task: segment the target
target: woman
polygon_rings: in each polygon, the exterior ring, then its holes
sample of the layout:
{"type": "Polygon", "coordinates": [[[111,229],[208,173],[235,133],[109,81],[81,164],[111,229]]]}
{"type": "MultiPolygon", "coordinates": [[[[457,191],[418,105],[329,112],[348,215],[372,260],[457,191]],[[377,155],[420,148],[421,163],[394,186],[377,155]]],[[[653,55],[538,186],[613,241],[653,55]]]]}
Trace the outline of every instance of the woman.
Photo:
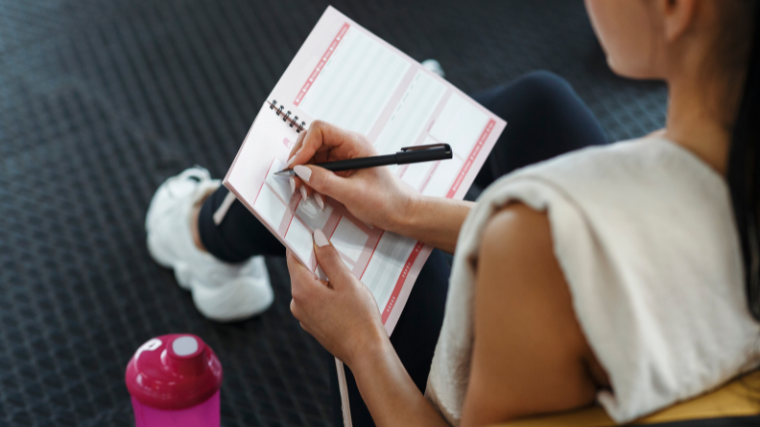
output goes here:
{"type": "MultiPolygon", "coordinates": [[[[322,282],[288,253],[293,298],[290,309],[306,331],[349,367],[361,398],[376,425],[487,425],[529,415],[578,408],[598,400],[616,422],[628,421],[715,387],[750,367],[758,353],[753,345],[760,331],[757,194],[754,165],[760,158],[757,122],[760,88],[755,2],[748,0],[586,0],[588,11],[613,71],[626,77],[665,79],[670,95],[667,129],[639,140],[582,150],[509,174],[491,185],[475,204],[423,197],[410,192],[384,168],[368,169],[339,176],[307,163],[375,154],[363,137],[317,121],[298,142],[290,159],[300,178],[296,184],[338,200],[363,221],[455,253],[443,323],[431,367],[409,353],[425,353],[425,337],[416,343],[400,342],[398,336],[438,335],[434,309],[446,287],[445,265],[436,251],[424,268],[392,339],[386,335],[371,293],[349,273],[321,230],[314,233],[315,253],[330,282],[322,282]],[[420,378],[428,378],[424,396],[420,378]]],[[[568,90],[552,88],[549,105],[560,110],[530,109],[530,97],[519,98],[524,81],[483,98],[483,105],[504,107],[509,130],[526,126],[525,133],[511,135],[541,144],[559,139],[529,134],[540,128],[559,129],[579,147],[578,137],[601,138],[584,107],[560,100],[568,90]],[[518,120],[515,115],[527,110],[534,116],[518,120]],[[566,119],[574,113],[584,125],[566,119]]],[[[224,193],[218,190],[199,210],[197,243],[215,254],[223,252],[203,225],[224,193]]],[[[499,143],[488,161],[496,178],[506,149],[529,146],[524,139],[522,145],[499,143]]],[[[355,425],[365,425],[356,402],[359,396],[348,393],[355,425]]]]}

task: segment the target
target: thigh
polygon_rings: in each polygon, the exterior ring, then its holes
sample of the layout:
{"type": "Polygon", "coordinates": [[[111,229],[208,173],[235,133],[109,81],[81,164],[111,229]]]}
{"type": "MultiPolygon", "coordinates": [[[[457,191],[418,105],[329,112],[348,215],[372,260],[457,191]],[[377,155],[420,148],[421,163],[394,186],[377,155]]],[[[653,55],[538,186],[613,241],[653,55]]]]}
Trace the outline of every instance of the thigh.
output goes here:
{"type": "MultiPolygon", "coordinates": [[[[398,356],[412,379],[420,391],[424,393],[435,348],[443,321],[450,269],[441,251],[434,249],[421,271],[390,339],[398,356]]],[[[372,418],[360,394],[352,373],[345,367],[352,421],[354,426],[374,426],[372,418]]],[[[330,360],[334,416],[336,426],[343,426],[340,397],[334,360],[330,360]]]]}
{"type": "Polygon", "coordinates": [[[606,144],[607,140],[601,127],[590,110],[565,80],[550,72],[540,71],[527,74],[507,85],[474,94],[473,98],[507,122],[507,126],[494,147],[475,182],[483,189],[498,178],[519,168],[551,158],[583,147],[606,144]]]}

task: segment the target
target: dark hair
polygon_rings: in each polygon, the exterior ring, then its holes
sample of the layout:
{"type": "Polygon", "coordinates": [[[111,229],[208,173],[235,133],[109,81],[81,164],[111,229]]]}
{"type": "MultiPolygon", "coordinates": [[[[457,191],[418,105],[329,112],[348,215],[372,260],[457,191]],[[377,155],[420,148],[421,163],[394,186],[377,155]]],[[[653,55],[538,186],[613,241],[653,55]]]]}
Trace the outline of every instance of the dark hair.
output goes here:
{"type": "Polygon", "coordinates": [[[746,74],[743,95],[734,125],[728,161],[727,177],[741,249],[745,278],[745,287],[749,311],[756,320],[760,321],[760,23],[760,7],[754,7],[754,26],[751,49],[746,74]]]}

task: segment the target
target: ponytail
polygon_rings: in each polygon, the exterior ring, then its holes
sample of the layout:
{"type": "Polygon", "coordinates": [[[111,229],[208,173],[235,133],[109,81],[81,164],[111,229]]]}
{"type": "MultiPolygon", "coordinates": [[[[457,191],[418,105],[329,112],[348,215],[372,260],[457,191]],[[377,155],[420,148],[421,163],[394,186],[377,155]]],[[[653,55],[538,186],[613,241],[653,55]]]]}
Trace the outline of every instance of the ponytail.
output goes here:
{"type": "Polygon", "coordinates": [[[754,7],[754,27],[743,96],[741,102],[734,126],[728,162],[727,179],[730,192],[741,249],[745,278],[745,287],[749,311],[756,320],[760,321],[760,7],[754,7]]]}

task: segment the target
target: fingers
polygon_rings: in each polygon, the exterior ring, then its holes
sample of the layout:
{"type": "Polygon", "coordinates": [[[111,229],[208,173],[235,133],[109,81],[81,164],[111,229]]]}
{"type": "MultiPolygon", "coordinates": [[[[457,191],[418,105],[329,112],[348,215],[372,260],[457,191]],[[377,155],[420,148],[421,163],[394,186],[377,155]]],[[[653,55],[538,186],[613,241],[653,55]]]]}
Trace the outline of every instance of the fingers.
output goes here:
{"type": "Polygon", "coordinates": [[[314,194],[313,192],[313,197],[315,201],[320,209],[320,210],[324,210],[325,206],[325,204],[323,196],[320,194],[315,192],[314,194]]]}
{"type": "MultiPolygon", "coordinates": [[[[299,134],[298,138],[291,150],[287,166],[301,165],[315,161],[315,156],[322,161],[329,161],[337,159],[345,159],[376,154],[373,147],[366,140],[363,136],[318,120],[313,122],[309,129],[299,134]]],[[[292,191],[299,189],[302,199],[307,199],[314,190],[323,194],[333,197],[341,190],[337,188],[332,192],[328,193],[310,184],[304,188],[303,184],[309,181],[308,177],[298,175],[291,182],[292,191]]],[[[325,201],[320,197],[315,197],[315,202],[323,209],[325,201]]],[[[320,181],[327,185],[331,182],[329,178],[319,174],[320,181]]],[[[345,173],[329,174],[339,177],[345,173]]]]}
{"type": "Polygon", "coordinates": [[[315,278],[313,273],[305,266],[300,262],[290,250],[286,250],[286,259],[288,268],[291,278],[291,282],[300,282],[304,280],[314,280],[315,278]]]}
{"type": "MultiPolygon", "coordinates": [[[[302,180],[296,177],[296,186],[301,196],[301,200],[308,200],[309,197],[312,197],[315,203],[316,203],[320,210],[324,210],[325,206],[325,201],[324,196],[320,194],[310,187],[308,185],[304,184],[302,180]]],[[[292,190],[295,192],[295,189],[292,190]]]]}
{"type": "Polygon", "coordinates": [[[308,199],[309,195],[309,188],[304,185],[302,185],[297,188],[299,189],[302,199],[303,200],[304,200],[308,199]]]}
{"type": "Polygon", "coordinates": [[[288,167],[299,164],[307,164],[317,153],[322,161],[341,160],[357,157],[370,156],[378,154],[375,149],[365,136],[355,132],[348,131],[336,126],[316,119],[308,129],[300,133],[289,155],[288,167]]]}
{"type": "Polygon", "coordinates": [[[302,309],[300,305],[296,303],[296,299],[291,299],[290,308],[291,312],[295,318],[299,321],[300,326],[307,332],[311,333],[310,331],[301,319],[303,319],[304,314],[302,309]]]}
{"type": "Polygon", "coordinates": [[[315,255],[318,262],[324,272],[330,280],[332,287],[337,290],[353,282],[354,278],[351,272],[341,259],[339,254],[321,230],[317,229],[313,234],[315,255]]]}
{"type": "Polygon", "coordinates": [[[291,290],[294,300],[298,300],[305,298],[314,297],[313,293],[327,288],[326,283],[318,279],[311,270],[305,266],[288,250],[286,253],[286,258],[291,280],[291,290]]]}
{"type": "Polygon", "coordinates": [[[338,128],[334,126],[317,120],[312,123],[308,130],[301,133],[291,151],[291,156],[287,166],[307,163],[320,149],[325,150],[342,144],[344,135],[337,132],[338,128]]]}
{"type": "Polygon", "coordinates": [[[338,160],[371,155],[375,153],[374,149],[363,136],[343,129],[331,124],[316,120],[311,125],[307,131],[302,133],[291,151],[289,166],[308,163],[319,152],[324,159],[321,161],[338,160]]]}
{"type": "MultiPolygon", "coordinates": [[[[340,201],[350,199],[356,191],[356,184],[350,179],[339,176],[332,172],[318,166],[312,165],[298,165],[293,168],[297,177],[309,187],[318,193],[331,197],[336,200],[340,201]]],[[[310,194],[307,190],[307,195],[310,194]]]]}
{"type": "Polygon", "coordinates": [[[311,196],[321,211],[325,209],[325,204],[324,197],[320,194],[316,192],[311,188],[303,184],[301,180],[298,180],[299,184],[295,187],[295,181],[291,186],[294,192],[296,187],[300,193],[302,200],[307,200],[311,196]]]}
{"type": "MultiPolygon", "coordinates": [[[[321,149],[330,148],[340,144],[338,140],[345,138],[350,137],[350,134],[332,125],[317,120],[313,122],[310,128],[300,133],[290,153],[288,162],[286,167],[292,167],[295,165],[304,164],[311,160],[314,154],[321,149]],[[316,135],[309,140],[309,150],[302,150],[305,138],[311,129],[311,135],[316,135]]],[[[290,182],[292,191],[299,190],[303,200],[307,199],[313,192],[312,188],[303,186],[303,181],[299,176],[292,177],[290,182]]],[[[324,207],[324,200],[320,197],[315,197],[315,201],[322,210],[324,207]]]]}
{"type": "Polygon", "coordinates": [[[295,155],[300,149],[302,147],[303,141],[308,131],[309,130],[303,130],[299,135],[288,157],[287,168],[294,164],[296,159],[295,155]]]}

